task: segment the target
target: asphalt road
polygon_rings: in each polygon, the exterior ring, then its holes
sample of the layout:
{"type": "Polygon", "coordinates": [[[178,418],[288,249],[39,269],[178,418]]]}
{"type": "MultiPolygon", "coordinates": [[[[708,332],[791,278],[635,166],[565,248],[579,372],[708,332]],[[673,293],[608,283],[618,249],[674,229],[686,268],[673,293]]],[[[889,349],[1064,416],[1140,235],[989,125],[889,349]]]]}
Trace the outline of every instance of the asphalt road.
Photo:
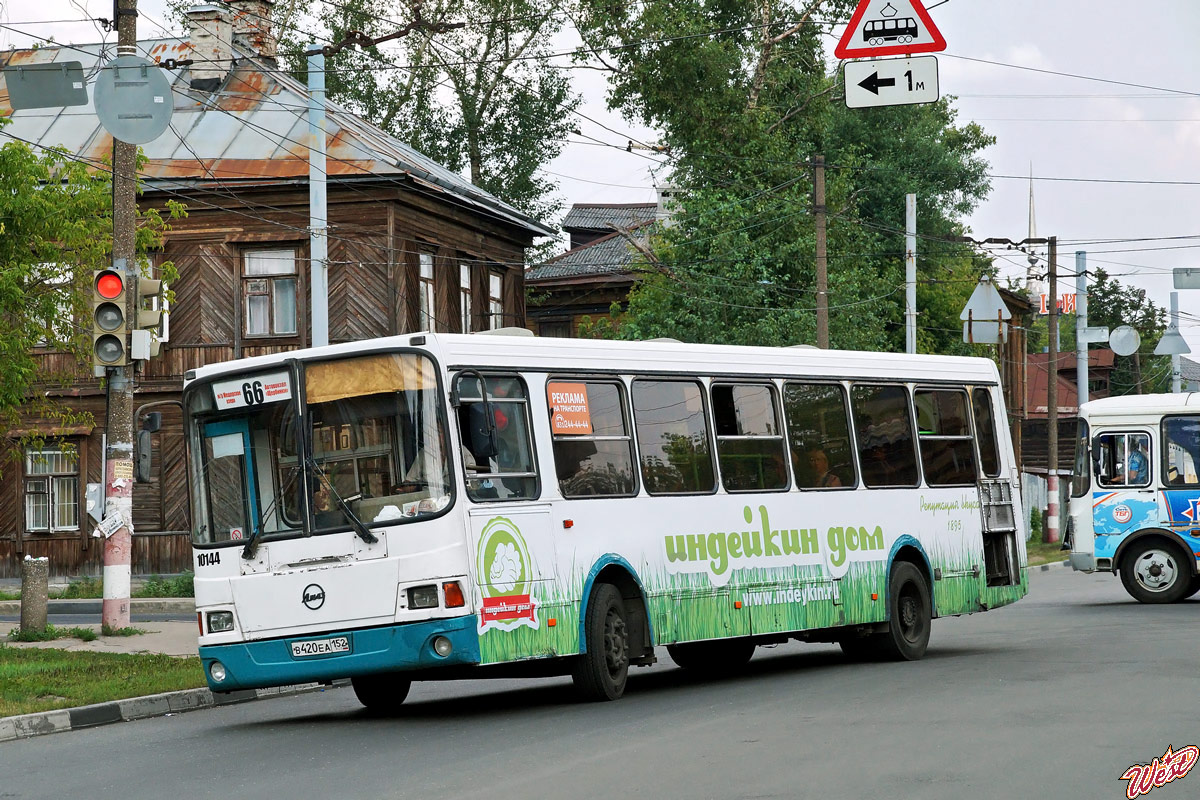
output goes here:
{"type": "MultiPolygon", "coordinates": [[[[929,655],[916,663],[850,664],[832,646],[795,644],[760,650],[742,676],[718,681],[692,681],[662,653],[659,665],[633,672],[625,699],[607,704],[576,704],[567,679],[415,684],[403,717],[369,718],[348,687],[0,744],[0,798],[122,797],[137,800],[324,798],[734,798],[1122,798],[1125,794],[1124,770],[1162,755],[1166,748],[1200,743],[1194,676],[1200,661],[1196,600],[1172,606],[1143,606],[1131,601],[1114,578],[1078,575],[1058,566],[1033,573],[1031,596],[1012,607],[963,618],[935,621],[929,655]]],[[[1200,769],[1152,794],[1160,800],[1200,796],[1200,769]]]]}

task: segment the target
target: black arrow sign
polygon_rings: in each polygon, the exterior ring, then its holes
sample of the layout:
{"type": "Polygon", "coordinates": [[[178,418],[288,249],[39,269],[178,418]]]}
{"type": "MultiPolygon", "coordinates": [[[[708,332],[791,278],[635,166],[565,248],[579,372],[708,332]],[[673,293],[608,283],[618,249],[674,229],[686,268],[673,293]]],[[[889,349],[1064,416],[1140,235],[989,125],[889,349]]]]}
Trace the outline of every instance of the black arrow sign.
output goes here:
{"type": "Polygon", "coordinates": [[[860,82],[858,85],[876,95],[879,95],[879,87],[890,87],[895,86],[896,82],[895,78],[880,78],[877,71],[860,82]]]}

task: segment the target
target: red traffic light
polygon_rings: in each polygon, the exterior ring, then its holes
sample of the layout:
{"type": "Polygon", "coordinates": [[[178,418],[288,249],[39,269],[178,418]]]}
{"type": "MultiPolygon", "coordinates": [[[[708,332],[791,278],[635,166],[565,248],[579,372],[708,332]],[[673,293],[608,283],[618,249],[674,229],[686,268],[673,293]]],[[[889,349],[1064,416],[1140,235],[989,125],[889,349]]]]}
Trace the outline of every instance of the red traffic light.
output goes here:
{"type": "Polygon", "coordinates": [[[117,272],[109,270],[101,272],[96,281],[96,290],[99,295],[106,299],[113,299],[121,295],[124,289],[124,283],[123,279],[117,272]]]}

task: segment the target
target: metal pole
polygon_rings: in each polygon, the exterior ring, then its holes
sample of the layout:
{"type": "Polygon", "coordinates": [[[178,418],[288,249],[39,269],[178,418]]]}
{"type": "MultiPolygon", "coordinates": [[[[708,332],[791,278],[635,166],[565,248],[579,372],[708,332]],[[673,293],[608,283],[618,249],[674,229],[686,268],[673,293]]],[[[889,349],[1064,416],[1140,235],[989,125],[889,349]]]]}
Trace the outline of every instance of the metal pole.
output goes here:
{"type": "Polygon", "coordinates": [[[312,44],[308,57],[309,113],[310,144],[309,151],[310,253],[311,309],[312,346],[323,346],[329,344],[327,245],[328,224],[327,215],[325,93],[325,58],[318,45],[312,44]]]}
{"type": "Polygon", "coordinates": [[[816,303],[817,325],[817,348],[829,349],[828,285],[826,239],[825,172],[823,155],[814,156],[813,166],[814,170],[814,213],[816,244],[816,276],[817,292],[816,303]]]}
{"type": "MultiPolygon", "coordinates": [[[[105,539],[103,549],[103,570],[102,631],[117,630],[129,627],[130,619],[133,452],[133,364],[128,367],[115,367],[108,371],[106,431],[107,441],[104,482],[105,517],[117,517],[125,523],[105,539]]],[[[135,281],[137,272],[136,255],[136,167],[137,145],[113,139],[113,267],[124,274],[126,290],[126,320],[136,320],[137,312],[135,281]]],[[[118,36],[117,56],[136,55],[137,0],[113,0],[118,36]]]]}
{"type": "MultiPolygon", "coordinates": [[[[1180,354],[1176,353],[1171,355],[1172,393],[1181,393],[1181,367],[1180,354]]],[[[1178,292],[1173,290],[1170,294],[1170,324],[1173,330],[1178,331],[1179,322],[1178,301],[1178,292]]]]}
{"type": "Polygon", "coordinates": [[[1078,403],[1082,404],[1090,400],[1089,381],[1089,367],[1088,344],[1086,333],[1088,311],[1087,298],[1086,251],[1076,251],[1076,309],[1077,313],[1076,326],[1076,334],[1078,403]]]}
{"type": "Polygon", "coordinates": [[[906,353],[912,354],[916,353],[917,326],[916,319],[916,194],[906,194],[906,267],[905,324],[906,353]]]}
{"type": "Polygon", "coordinates": [[[1053,235],[1049,238],[1048,277],[1049,288],[1048,309],[1048,375],[1047,398],[1048,442],[1048,505],[1043,537],[1046,543],[1059,542],[1059,494],[1058,465],[1058,417],[1057,410],[1058,346],[1057,279],[1056,272],[1057,240],[1053,235]]]}

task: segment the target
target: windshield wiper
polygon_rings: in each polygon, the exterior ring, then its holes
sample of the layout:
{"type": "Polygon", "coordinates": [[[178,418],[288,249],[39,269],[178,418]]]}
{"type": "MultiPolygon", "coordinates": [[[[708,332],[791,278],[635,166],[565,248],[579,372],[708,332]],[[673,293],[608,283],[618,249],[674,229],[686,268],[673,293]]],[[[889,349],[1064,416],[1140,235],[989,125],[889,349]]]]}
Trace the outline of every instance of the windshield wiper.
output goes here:
{"type": "Polygon", "coordinates": [[[372,544],[378,542],[378,538],[374,535],[351,509],[347,502],[362,499],[360,494],[343,499],[336,490],[320,466],[313,458],[307,458],[308,464],[324,483],[338,507],[356,533],[365,543],[372,544]]]}

